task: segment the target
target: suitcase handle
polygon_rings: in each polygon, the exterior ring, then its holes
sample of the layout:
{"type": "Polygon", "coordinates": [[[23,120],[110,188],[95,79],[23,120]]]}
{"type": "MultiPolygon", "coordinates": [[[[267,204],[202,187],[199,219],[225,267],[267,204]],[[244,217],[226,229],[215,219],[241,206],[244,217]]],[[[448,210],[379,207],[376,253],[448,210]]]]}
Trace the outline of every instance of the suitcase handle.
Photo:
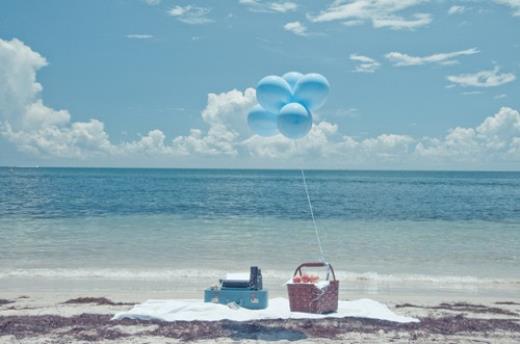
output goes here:
{"type": "Polygon", "coordinates": [[[295,271],[293,276],[296,276],[297,274],[302,275],[302,273],[301,269],[304,267],[328,267],[329,271],[332,273],[333,281],[336,281],[336,278],[334,270],[331,264],[322,262],[307,262],[309,263],[304,263],[298,266],[295,271]]]}

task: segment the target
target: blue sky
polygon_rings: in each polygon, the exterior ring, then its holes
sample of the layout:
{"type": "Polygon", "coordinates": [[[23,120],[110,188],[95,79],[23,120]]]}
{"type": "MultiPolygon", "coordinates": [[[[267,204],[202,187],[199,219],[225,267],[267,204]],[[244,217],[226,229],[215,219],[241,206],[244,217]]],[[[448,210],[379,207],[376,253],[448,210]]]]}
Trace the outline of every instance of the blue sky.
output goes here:
{"type": "Polygon", "coordinates": [[[35,1],[3,0],[0,5],[0,165],[211,167],[398,168],[467,169],[520,169],[520,85],[520,2],[516,0],[478,1],[400,0],[304,1],[191,1],[151,0],[35,1]],[[255,102],[253,89],[257,81],[267,74],[283,74],[291,70],[322,73],[330,80],[331,91],[327,104],[314,115],[315,125],[307,138],[293,142],[280,137],[266,139],[254,136],[245,125],[246,112],[255,102]]]}

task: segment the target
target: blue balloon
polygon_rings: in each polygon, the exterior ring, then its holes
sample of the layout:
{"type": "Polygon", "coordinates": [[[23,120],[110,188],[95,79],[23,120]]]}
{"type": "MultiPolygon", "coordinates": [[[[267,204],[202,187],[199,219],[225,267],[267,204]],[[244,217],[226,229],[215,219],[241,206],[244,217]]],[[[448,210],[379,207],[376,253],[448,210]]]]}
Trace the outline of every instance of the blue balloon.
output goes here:
{"type": "Polygon", "coordinates": [[[308,110],[315,110],[321,107],[325,102],[329,92],[330,86],[328,80],[322,75],[315,73],[305,75],[298,80],[294,88],[294,101],[298,102],[305,106],[308,110]]]}
{"type": "Polygon", "coordinates": [[[300,78],[304,76],[303,74],[298,72],[292,71],[293,72],[289,72],[283,75],[282,78],[285,79],[290,86],[293,91],[297,82],[300,78]]]}
{"type": "Polygon", "coordinates": [[[285,136],[291,139],[296,139],[304,137],[310,130],[312,126],[312,115],[304,106],[298,103],[289,103],[282,108],[279,113],[277,122],[278,130],[285,136]]]}
{"type": "Polygon", "coordinates": [[[270,112],[277,113],[283,106],[291,101],[292,95],[291,89],[288,83],[281,77],[272,75],[265,77],[258,82],[256,89],[256,96],[257,100],[262,107],[270,112]]]}
{"type": "Polygon", "coordinates": [[[249,111],[248,115],[247,120],[249,127],[252,131],[258,135],[267,137],[275,135],[278,133],[277,124],[277,115],[264,109],[261,105],[256,105],[249,111]]]}

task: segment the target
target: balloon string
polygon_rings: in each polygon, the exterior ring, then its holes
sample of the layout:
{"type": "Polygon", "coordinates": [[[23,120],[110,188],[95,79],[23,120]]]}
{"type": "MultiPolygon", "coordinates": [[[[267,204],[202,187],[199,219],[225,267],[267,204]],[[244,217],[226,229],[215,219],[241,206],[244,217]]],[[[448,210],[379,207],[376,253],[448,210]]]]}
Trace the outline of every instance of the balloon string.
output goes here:
{"type": "Polygon", "coordinates": [[[318,229],[316,222],[312,205],[305,176],[304,172],[302,167],[301,172],[301,173],[307,198],[308,203],[311,215],[314,228],[317,241],[320,252],[321,258],[322,261],[325,262],[325,260],[321,242],[318,229]]]}

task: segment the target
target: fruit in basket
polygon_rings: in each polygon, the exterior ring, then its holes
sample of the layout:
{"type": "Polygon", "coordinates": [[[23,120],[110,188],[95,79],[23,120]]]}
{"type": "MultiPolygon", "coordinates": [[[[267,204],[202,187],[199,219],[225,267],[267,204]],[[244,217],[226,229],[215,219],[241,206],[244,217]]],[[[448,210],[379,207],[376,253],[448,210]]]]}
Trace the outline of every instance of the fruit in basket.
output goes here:
{"type": "Polygon", "coordinates": [[[300,276],[300,275],[293,276],[292,281],[292,283],[299,283],[314,284],[318,283],[319,279],[320,279],[318,275],[312,275],[304,274],[300,276]]]}

